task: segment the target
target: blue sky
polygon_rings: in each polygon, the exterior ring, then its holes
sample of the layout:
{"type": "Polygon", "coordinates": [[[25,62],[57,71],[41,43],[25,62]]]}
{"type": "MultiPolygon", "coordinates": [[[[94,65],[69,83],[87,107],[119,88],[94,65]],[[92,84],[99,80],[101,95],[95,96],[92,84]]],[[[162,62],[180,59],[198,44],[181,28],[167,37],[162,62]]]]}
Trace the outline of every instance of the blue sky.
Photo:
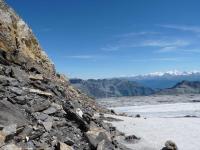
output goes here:
{"type": "Polygon", "coordinates": [[[200,70],[200,8],[200,0],[108,0],[26,0],[28,1],[6,0],[23,18],[33,30],[43,48],[55,64],[57,71],[65,74],[70,77],[91,78],[102,78],[124,76],[129,76],[159,71],[178,70],[183,71],[200,70]]]}

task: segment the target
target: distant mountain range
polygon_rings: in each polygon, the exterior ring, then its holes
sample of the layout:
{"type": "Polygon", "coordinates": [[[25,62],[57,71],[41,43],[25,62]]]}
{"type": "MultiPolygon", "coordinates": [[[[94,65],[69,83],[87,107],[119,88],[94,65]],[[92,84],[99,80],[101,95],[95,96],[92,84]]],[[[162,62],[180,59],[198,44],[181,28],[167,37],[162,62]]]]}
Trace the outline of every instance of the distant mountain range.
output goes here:
{"type": "Polygon", "coordinates": [[[157,94],[169,95],[180,94],[200,94],[200,81],[183,81],[176,84],[176,85],[171,88],[161,90],[156,93],[157,94]]]}
{"type": "Polygon", "coordinates": [[[138,83],[147,87],[149,87],[155,90],[158,89],[163,89],[172,87],[178,83],[184,80],[191,81],[200,81],[200,71],[193,71],[189,72],[183,71],[185,72],[178,71],[174,70],[176,71],[161,72],[157,72],[144,75],[140,75],[131,77],[125,77],[121,79],[126,79],[130,81],[134,81],[138,83]]]}
{"type": "Polygon", "coordinates": [[[154,90],[150,89],[152,88],[145,87],[139,84],[134,81],[129,81],[125,79],[96,79],[98,80],[92,79],[87,80],[77,79],[70,79],[70,83],[75,87],[79,89],[85,93],[93,97],[98,98],[111,97],[130,96],[149,95],[154,93],[154,90]]]}
{"type": "Polygon", "coordinates": [[[200,84],[200,72],[196,71],[191,72],[169,71],[167,72],[159,72],[136,76],[130,77],[117,78],[105,79],[90,79],[86,80],[78,79],[70,79],[71,84],[75,87],[79,89],[83,92],[91,96],[91,97],[100,98],[110,97],[131,96],[141,96],[155,94],[182,94],[193,93],[195,94],[200,93],[200,86],[197,85],[200,84]]]}

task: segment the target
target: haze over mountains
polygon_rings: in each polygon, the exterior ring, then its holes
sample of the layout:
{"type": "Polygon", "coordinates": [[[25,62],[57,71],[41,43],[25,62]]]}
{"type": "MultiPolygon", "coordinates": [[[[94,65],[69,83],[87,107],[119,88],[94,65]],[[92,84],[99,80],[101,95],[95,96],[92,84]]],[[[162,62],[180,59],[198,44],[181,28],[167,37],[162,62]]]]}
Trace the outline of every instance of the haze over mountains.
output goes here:
{"type": "Polygon", "coordinates": [[[131,77],[123,77],[126,79],[131,81],[135,81],[145,86],[149,87],[153,89],[159,89],[170,88],[172,87],[179,82],[184,81],[182,80],[192,81],[196,81],[200,80],[200,72],[198,71],[189,71],[191,72],[184,71],[180,71],[174,70],[176,71],[158,72],[152,73],[144,75],[140,75],[131,77]]]}

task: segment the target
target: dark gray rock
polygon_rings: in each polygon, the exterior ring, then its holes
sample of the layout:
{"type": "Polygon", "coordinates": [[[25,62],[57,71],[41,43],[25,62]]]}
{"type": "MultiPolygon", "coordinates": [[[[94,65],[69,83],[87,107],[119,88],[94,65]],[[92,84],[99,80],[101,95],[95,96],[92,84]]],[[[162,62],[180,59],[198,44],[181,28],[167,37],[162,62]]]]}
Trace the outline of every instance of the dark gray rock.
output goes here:
{"type": "Polygon", "coordinates": [[[71,139],[72,138],[67,137],[64,139],[64,143],[70,146],[74,145],[75,142],[71,139]]]}
{"type": "Polygon", "coordinates": [[[0,75],[0,84],[4,86],[10,86],[8,85],[12,86],[16,86],[20,84],[19,83],[16,79],[4,76],[0,75]]]}
{"type": "Polygon", "coordinates": [[[43,125],[46,131],[50,131],[52,128],[53,122],[52,121],[48,121],[46,122],[42,122],[43,125]]]}
{"type": "Polygon", "coordinates": [[[66,102],[63,106],[64,111],[68,114],[66,115],[67,119],[72,120],[73,120],[78,124],[80,129],[86,132],[87,130],[88,132],[89,126],[86,121],[82,120],[84,119],[80,117],[75,111],[76,110],[70,109],[74,107],[72,106],[67,103],[66,102]]]}
{"type": "Polygon", "coordinates": [[[11,77],[12,77],[16,79],[22,83],[28,82],[29,80],[27,73],[23,70],[18,67],[11,67],[11,77]]]}
{"type": "Polygon", "coordinates": [[[131,143],[135,143],[139,141],[140,139],[140,138],[134,135],[130,135],[125,137],[125,141],[131,143]]]}
{"type": "Polygon", "coordinates": [[[49,114],[53,114],[57,112],[57,109],[54,107],[49,107],[49,108],[43,111],[43,113],[51,115],[49,114]]]}
{"type": "Polygon", "coordinates": [[[0,101],[0,126],[6,126],[10,124],[15,124],[15,123],[19,126],[21,126],[26,125],[28,121],[27,122],[26,117],[16,106],[5,100],[1,100],[3,101],[0,101]]]}
{"type": "Polygon", "coordinates": [[[46,100],[48,99],[44,99],[39,97],[35,99],[28,104],[32,107],[31,108],[32,112],[39,112],[44,110],[48,108],[49,108],[50,104],[50,101],[46,100]]]}
{"type": "Polygon", "coordinates": [[[13,99],[15,99],[16,103],[23,105],[26,104],[26,99],[27,101],[26,96],[17,96],[13,99]]]}
{"type": "Polygon", "coordinates": [[[137,115],[134,117],[139,118],[142,116],[140,114],[135,114],[137,115]]]}
{"type": "Polygon", "coordinates": [[[0,49],[0,63],[4,65],[10,65],[10,63],[6,58],[6,52],[4,50],[0,49]]]}
{"type": "Polygon", "coordinates": [[[37,113],[33,113],[33,116],[38,120],[45,121],[48,117],[48,115],[43,113],[35,112],[37,113]]]}
{"type": "Polygon", "coordinates": [[[161,150],[178,150],[178,148],[176,144],[174,144],[176,143],[170,140],[168,140],[167,142],[166,140],[165,147],[161,150]]]}
{"type": "Polygon", "coordinates": [[[15,87],[9,87],[9,90],[14,93],[18,95],[22,95],[23,94],[23,90],[21,88],[15,87]]]}

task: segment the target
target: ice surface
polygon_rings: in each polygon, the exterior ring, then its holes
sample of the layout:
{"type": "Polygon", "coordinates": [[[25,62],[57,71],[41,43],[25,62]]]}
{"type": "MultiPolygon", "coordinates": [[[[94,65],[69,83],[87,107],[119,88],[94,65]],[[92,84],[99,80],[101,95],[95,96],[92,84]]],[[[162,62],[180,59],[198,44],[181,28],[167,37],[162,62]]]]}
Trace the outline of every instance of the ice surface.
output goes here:
{"type": "Polygon", "coordinates": [[[133,134],[139,137],[141,137],[141,139],[138,143],[134,144],[126,144],[128,147],[134,150],[159,150],[163,147],[165,142],[168,140],[173,140],[177,145],[179,149],[180,150],[199,150],[200,148],[200,119],[198,118],[148,118],[146,119],[142,118],[120,117],[118,116],[116,117],[125,121],[117,122],[112,122],[114,126],[116,126],[118,130],[119,130],[129,135],[133,134]]]}
{"type": "Polygon", "coordinates": [[[166,104],[149,105],[137,106],[130,106],[120,107],[110,108],[113,109],[117,112],[124,112],[128,114],[133,115],[139,114],[144,117],[183,117],[188,115],[193,116],[200,117],[200,104],[199,102],[197,103],[184,103],[166,104]]]}
{"type": "Polygon", "coordinates": [[[113,103],[114,99],[113,97],[110,102],[108,101],[103,104],[109,104],[106,106],[111,106],[117,112],[124,112],[130,115],[134,115],[139,114],[143,117],[139,118],[129,117],[115,116],[111,116],[113,117],[124,120],[120,122],[113,122],[111,123],[121,131],[129,135],[133,134],[142,138],[139,142],[135,144],[130,144],[124,143],[130,148],[134,150],[159,150],[163,148],[164,144],[167,140],[171,140],[175,142],[180,150],[200,150],[200,95],[182,95],[180,96],[156,96],[128,98],[117,99],[117,102],[113,103]],[[186,115],[195,116],[197,117],[192,117],[186,118],[186,115]]]}

